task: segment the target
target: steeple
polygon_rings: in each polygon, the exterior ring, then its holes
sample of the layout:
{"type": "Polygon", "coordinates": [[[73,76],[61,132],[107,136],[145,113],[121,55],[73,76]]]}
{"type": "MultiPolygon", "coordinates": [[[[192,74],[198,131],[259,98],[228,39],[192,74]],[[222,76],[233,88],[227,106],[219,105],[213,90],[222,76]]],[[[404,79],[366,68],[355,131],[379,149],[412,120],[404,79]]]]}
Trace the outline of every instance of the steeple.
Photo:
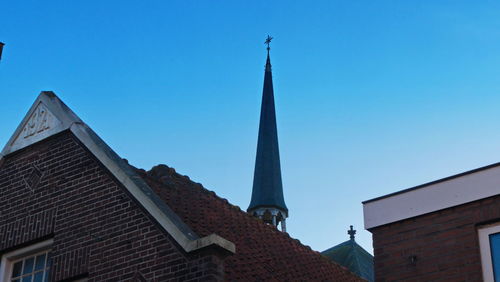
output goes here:
{"type": "Polygon", "coordinates": [[[288,216],[288,210],[284,201],[281,174],[275,108],[271,66],[270,57],[270,44],[272,37],[268,36],[265,43],[267,45],[267,57],[265,71],[261,110],[258,139],[252,194],[252,199],[247,211],[257,217],[261,218],[267,223],[277,226],[281,223],[281,227],[282,231],[286,232],[286,223],[285,221],[288,216]]]}

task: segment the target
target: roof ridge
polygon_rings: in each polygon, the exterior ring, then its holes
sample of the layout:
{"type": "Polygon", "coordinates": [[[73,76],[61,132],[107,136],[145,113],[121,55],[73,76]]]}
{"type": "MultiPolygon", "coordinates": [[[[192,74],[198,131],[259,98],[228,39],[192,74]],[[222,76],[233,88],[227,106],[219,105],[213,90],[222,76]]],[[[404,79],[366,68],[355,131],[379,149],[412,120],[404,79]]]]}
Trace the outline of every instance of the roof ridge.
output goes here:
{"type": "MultiPolygon", "coordinates": [[[[212,190],[210,190],[203,186],[201,183],[193,181],[189,176],[181,174],[174,170],[173,174],[177,176],[181,179],[186,180],[191,184],[195,184],[193,185],[199,186],[200,190],[205,194],[215,196],[216,199],[228,204],[231,207],[238,210],[243,212],[248,215],[247,213],[242,210],[239,206],[231,204],[227,199],[220,196],[216,194],[216,192],[212,190]]],[[[140,172],[140,176],[151,180],[163,186],[166,186],[166,184],[161,182],[162,181],[157,178],[153,177],[147,175],[147,171],[141,168],[138,168],[134,166],[129,164],[129,165],[135,169],[140,172]]],[[[173,167],[168,167],[171,168],[173,167]]]]}
{"type": "Polygon", "coordinates": [[[354,257],[355,262],[357,267],[357,269],[360,273],[358,274],[361,275],[361,264],[359,260],[358,255],[357,256],[358,251],[356,247],[357,243],[353,240],[350,240],[351,242],[352,253],[351,253],[354,257]]]}
{"type": "MultiPolygon", "coordinates": [[[[323,253],[324,253],[328,250],[321,252],[315,251],[316,252],[327,261],[346,270],[347,271],[354,274],[355,275],[359,277],[361,277],[356,273],[352,271],[347,267],[343,265],[338,262],[333,260],[322,254],[323,253]]],[[[345,243],[348,243],[348,241],[346,241],[342,243],[327,250],[334,249],[332,248],[337,247],[345,243]]]]}
{"type": "MultiPolygon", "coordinates": [[[[269,231],[284,237],[295,243],[298,246],[310,252],[315,254],[319,258],[324,259],[325,257],[318,251],[311,248],[311,246],[303,244],[299,239],[291,237],[289,233],[280,231],[275,227],[269,224],[264,223],[263,221],[255,217],[243,210],[238,206],[233,204],[228,200],[218,195],[215,191],[207,189],[202,184],[191,179],[189,176],[181,174],[175,170],[176,169],[165,164],[158,164],[151,169],[159,165],[164,165],[169,168],[173,169],[172,175],[178,176],[180,180],[181,179],[189,183],[190,184],[194,184],[193,188],[198,188],[200,192],[202,192],[227,205],[231,208],[239,212],[247,218],[252,220],[256,220],[260,223],[262,227],[269,231]]],[[[130,164],[129,165],[139,172],[139,175],[164,187],[169,185],[162,182],[159,178],[148,175],[148,171],[142,168],[138,168],[130,164]]],[[[352,273],[349,269],[338,263],[332,260],[326,259],[330,263],[336,266],[342,267],[344,269],[352,273]]]]}
{"type": "Polygon", "coordinates": [[[347,242],[348,244],[350,240],[346,240],[348,241],[345,241],[334,246],[329,248],[328,249],[321,252],[322,253],[326,253],[338,248],[343,246],[347,244],[347,242]]]}
{"type": "Polygon", "coordinates": [[[361,260],[368,256],[373,260],[373,256],[361,247],[355,240],[350,239],[329,248],[321,253],[324,257],[345,267],[351,272],[359,276],[363,275],[364,271],[363,264],[360,260],[361,260]],[[347,250],[345,256],[341,256],[346,264],[345,266],[333,257],[339,254],[338,252],[343,250],[347,250]],[[351,268],[346,265],[352,265],[353,270],[349,269],[351,268]],[[362,258],[359,256],[363,256],[362,258]]]}

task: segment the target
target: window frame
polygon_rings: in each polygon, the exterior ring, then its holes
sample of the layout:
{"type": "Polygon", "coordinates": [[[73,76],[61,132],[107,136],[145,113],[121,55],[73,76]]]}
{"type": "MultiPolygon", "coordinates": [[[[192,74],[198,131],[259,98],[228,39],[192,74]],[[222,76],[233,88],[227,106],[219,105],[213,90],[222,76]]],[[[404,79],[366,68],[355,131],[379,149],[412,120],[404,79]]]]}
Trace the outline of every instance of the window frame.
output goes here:
{"type": "Polygon", "coordinates": [[[492,259],[491,252],[490,240],[489,236],[492,234],[500,233],[500,222],[497,223],[479,227],[478,230],[478,236],[480,248],[481,261],[483,276],[483,280],[486,282],[491,282],[495,281],[494,279],[494,275],[492,259]]]}
{"type": "Polygon", "coordinates": [[[12,251],[4,254],[1,256],[0,267],[0,281],[10,281],[11,277],[10,277],[12,270],[13,264],[23,258],[29,256],[42,252],[46,251],[50,251],[53,244],[53,239],[43,241],[21,248],[12,251]]]}

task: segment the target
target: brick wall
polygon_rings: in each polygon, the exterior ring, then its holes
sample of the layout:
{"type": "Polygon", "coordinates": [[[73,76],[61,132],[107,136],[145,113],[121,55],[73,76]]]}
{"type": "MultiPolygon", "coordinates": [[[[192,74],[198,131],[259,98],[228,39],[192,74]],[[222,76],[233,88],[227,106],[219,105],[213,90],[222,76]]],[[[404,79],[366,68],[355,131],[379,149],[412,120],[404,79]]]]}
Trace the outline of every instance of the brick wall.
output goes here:
{"type": "Polygon", "coordinates": [[[390,224],[372,229],[375,260],[375,271],[376,281],[482,281],[482,275],[479,246],[477,234],[477,225],[493,221],[500,220],[500,195],[440,211],[390,224]]]}
{"type": "Polygon", "coordinates": [[[175,278],[180,280],[195,281],[220,280],[223,275],[223,265],[222,256],[206,251],[190,254],[185,253],[166,232],[162,230],[78,141],[69,131],[52,137],[8,157],[0,165],[0,254],[48,238],[53,238],[54,242],[51,253],[53,264],[51,271],[53,281],[57,281],[87,275],[90,281],[163,281],[175,278]]]}

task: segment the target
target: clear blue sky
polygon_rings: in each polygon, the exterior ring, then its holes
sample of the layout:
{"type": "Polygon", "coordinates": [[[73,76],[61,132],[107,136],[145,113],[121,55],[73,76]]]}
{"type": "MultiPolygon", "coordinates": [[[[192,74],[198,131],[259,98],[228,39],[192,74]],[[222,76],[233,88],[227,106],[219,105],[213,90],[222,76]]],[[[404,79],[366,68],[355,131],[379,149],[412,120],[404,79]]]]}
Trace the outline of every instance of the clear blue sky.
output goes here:
{"type": "Polygon", "coordinates": [[[245,210],[250,200],[265,60],[265,37],[269,34],[275,37],[271,49],[285,199],[291,212],[287,227],[291,235],[319,252],[348,239],[347,228],[352,223],[358,231],[357,241],[371,252],[371,234],[363,230],[362,201],[495,162],[500,161],[500,3],[496,1],[315,1],[230,1],[67,1],[7,1],[0,5],[0,40],[6,43],[0,67],[0,143],[5,144],[40,91],[53,90],[119,154],[136,166],[147,169],[158,163],[165,163],[245,210]]]}

